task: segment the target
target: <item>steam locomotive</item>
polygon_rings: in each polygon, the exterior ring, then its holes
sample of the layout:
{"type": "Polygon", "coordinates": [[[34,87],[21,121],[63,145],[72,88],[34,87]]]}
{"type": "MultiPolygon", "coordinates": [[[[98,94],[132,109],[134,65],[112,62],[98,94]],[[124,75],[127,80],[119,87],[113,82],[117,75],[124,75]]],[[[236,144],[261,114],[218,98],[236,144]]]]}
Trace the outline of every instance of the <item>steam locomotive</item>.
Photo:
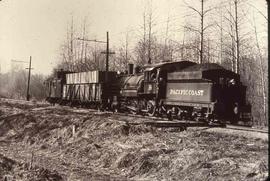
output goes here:
{"type": "Polygon", "coordinates": [[[145,66],[140,68],[136,67],[133,74],[134,67],[131,63],[129,66],[129,71],[125,74],[112,71],[100,71],[76,72],[60,71],[53,77],[49,78],[46,82],[47,102],[72,105],[77,105],[115,111],[129,112],[135,114],[146,114],[150,116],[166,116],[170,119],[190,119],[201,120],[209,122],[216,120],[227,120],[234,121],[244,119],[248,119],[251,111],[250,105],[246,104],[246,86],[242,85],[239,74],[233,72],[224,68],[218,64],[212,63],[197,64],[189,61],[180,61],[176,62],[167,62],[145,66]]]}

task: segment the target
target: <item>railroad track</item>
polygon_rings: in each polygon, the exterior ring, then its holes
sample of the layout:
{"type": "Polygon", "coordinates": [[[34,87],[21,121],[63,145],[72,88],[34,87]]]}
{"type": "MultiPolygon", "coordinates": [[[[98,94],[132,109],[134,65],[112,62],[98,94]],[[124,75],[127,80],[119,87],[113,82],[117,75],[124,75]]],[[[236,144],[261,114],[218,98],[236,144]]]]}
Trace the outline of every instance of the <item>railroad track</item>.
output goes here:
{"type": "Polygon", "coordinates": [[[125,122],[126,124],[133,125],[144,125],[162,128],[179,128],[182,130],[186,130],[188,126],[189,127],[225,127],[225,125],[224,124],[220,124],[214,123],[210,125],[208,123],[200,121],[201,122],[196,121],[184,120],[178,120],[176,119],[172,120],[168,120],[168,118],[162,117],[155,117],[151,116],[139,115],[127,113],[122,113],[116,112],[118,113],[108,112],[101,112],[97,114],[103,114],[109,113],[109,114],[123,117],[127,117],[127,120],[121,122],[125,122]],[[136,120],[129,120],[130,117],[137,118],[139,118],[136,120]]]}
{"type": "Polygon", "coordinates": [[[263,133],[267,133],[268,135],[268,130],[259,129],[255,128],[242,126],[234,125],[226,125],[226,129],[236,130],[245,131],[254,132],[263,133]]]}
{"type": "MultiPolygon", "coordinates": [[[[167,127],[176,128],[180,128],[184,130],[188,127],[221,127],[225,129],[235,130],[253,132],[264,133],[268,133],[268,130],[257,129],[255,128],[244,126],[235,125],[227,124],[215,124],[209,125],[209,124],[205,122],[201,122],[186,120],[179,120],[175,119],[171,120],[168,120],[168,118],[162,117],[157,117],[127,113],[113,112],[109,111],[105,111],[101,112],[94,109],[89,109],[81,108],[77,110],[75,109],[69,108],[69,111],[80,114],[87,114],[90,112],[99,115],[105,114],[109,115],[113,115],[130,118],[130,117],[137,118],[139,118],[136,120],[128,121],[129,119],[125,120],[127,121],[121,121],[127,123],[125,124],[136,125],[143,124],[149,126],[158,127],[169,128],[167,127]]],[[[41,109],[47,109],[45,108],[38,108],[41,109]]]]}
{"type": "Polygon", "coordinates": [[[152,117],[148,116],[131,114],[125,113],[117,113],[107,112],[116,115],[123,116],[127,116],[129,117],[140,118],[144,120],[132,122],[130,121],[125,121],[126,123],[134,125],[143,124],[156,127],[180,127],[184,129],[186,129],[188,127],[220,127],[226,129],[243,131],[254,132],[263,133],[267,133],[268,135],[268,130],[259,129],[246,126],[242,126],[229,124],[224,124],[214,123],[209,125],[208,123],[204,122],[193,121],[187,120],[179,120],[173,119],[172,121],[167,119],[168,118],[156,117],[152,117]]]}

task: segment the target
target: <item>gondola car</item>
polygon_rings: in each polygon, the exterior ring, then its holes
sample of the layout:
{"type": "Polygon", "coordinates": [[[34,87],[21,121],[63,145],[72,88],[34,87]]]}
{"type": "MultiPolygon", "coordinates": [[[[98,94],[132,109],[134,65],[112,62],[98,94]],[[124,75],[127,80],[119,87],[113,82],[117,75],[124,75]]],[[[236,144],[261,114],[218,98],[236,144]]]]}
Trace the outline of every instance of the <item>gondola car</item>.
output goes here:
{"type": "Polygon", "coordinates": [[[113,96],[119,92],[118,87],[115,87],[116,83],[116,72],[111,71],[107,72],[103,71],[98,71],[76,72],[71,72],[60,70],[55,77],[50,78],[45,82],[47,86],[47,98],[48,102],[53,103],[58,103],[64,105],[78,106],[79,105],[88,107],[99,108],[104,109],[107,105],[112,103],[113,96]]]}
{"type": "Polygon", "coordinates": [[[116,81],[116,72],[110,71],[107,72],[103,71],[88,71],[86,72],[82,72],[72,73],[66,74],[66,81],[63,86],[62,102],[66,103],[70,103],[73,105],[80,105],[92,107],[98,107],[102,109],[108,106],[112,102],[113,96],[119,92],[118,87],[115,87],[116,81]]]}

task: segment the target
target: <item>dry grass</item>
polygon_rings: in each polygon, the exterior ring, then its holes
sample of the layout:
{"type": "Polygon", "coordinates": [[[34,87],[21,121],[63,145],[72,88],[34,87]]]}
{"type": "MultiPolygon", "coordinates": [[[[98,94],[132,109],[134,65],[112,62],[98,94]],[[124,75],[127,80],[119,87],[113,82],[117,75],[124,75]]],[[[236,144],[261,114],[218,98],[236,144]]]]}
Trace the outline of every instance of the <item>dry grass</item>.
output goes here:
{"type": "MultiPolygon", "coordinates": [[[[121,179],[144,180],[244,180],[248,179],[255,180],[263,180],[267,178],[268,166],[266,160],[268,160],[268,140],[260,139],[252,136],[248,137],[237,134],[228,134],[224,132],[191,129],[181,132],[178,130],[157,129],[140,125],[129,125],[115,115],[85,113],[81,114],[70,111],[61,107],[35,109],[21,109],[19,114],[3,117],[0,123],[0,140],[13,144],[8,146],[0,142],[0,152],[15,160],[24,160],[24,163],[29,163],[29,153],[34,152],[35,156],[33,163],[38,169],[44,168],[49,171],[55,170],[65,179],[92,178],[92,180],[117,180],[121,179]]],[[[13,107],[6,104],[1,106],[0,109],[4,115],[11,115],[13,107]]]]}

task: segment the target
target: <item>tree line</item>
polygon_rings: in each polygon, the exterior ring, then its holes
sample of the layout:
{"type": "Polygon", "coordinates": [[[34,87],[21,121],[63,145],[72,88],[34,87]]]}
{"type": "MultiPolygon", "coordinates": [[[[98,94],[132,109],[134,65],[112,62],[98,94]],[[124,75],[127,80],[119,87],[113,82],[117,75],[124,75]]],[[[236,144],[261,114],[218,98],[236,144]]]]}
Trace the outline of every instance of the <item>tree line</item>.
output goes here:
{"type": "MultiPolygon", "coordinates": [[[[0,97],[6,98],[21,99],[26,99],[27,89],[28,72],[20,67],[21,66],[13,66],[10,72],[4,73],[0,73],[0,97]]],[[[46,76],[39,74],[33,74],[32,76],[31,74],[30,91],[30,98],[33,100],[40,100],[40,101],[44,100],[46,96],[45,91],[45,87],[44,82],[46,78],[46,76]]]]}

